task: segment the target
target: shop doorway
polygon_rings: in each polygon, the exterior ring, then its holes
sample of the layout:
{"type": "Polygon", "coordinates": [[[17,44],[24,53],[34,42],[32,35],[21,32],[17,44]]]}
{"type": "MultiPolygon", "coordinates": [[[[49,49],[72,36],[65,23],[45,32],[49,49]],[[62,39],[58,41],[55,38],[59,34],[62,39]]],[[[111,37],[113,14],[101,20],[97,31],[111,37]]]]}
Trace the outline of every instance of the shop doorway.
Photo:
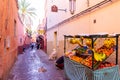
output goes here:
{"type": "Polygon", "coordinates": [[[57,49],[57,32],[58,31],[54,32],[54,48],[57,49]]]}

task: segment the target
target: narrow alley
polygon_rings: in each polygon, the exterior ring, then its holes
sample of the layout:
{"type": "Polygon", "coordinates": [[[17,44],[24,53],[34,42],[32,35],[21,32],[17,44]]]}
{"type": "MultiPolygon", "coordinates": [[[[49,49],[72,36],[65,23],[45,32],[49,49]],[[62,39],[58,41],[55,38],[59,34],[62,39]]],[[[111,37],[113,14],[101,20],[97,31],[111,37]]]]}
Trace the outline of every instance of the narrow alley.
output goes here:
{"type": "Polygon", "coordinates": [[[56,62],[54,61],[50,61],[49,62],[48,57],[45,52],[41,51],[43,50],[31,49],[30,48],[26,50],[25,51],[24,53],[19,55],[18,58],[10,72],[8,79],[9,80],[66,80],[64,74],[64,70],[60,70],[56,68],[54,64],[56,62]]]}
{"type": "Polygon", "coordinates": [[[120,0],[0,0],[0,58],[0,80],[120,80],[120,9],[120,0]],[[54,60],[50,59],[51,55],[54,60]]]}

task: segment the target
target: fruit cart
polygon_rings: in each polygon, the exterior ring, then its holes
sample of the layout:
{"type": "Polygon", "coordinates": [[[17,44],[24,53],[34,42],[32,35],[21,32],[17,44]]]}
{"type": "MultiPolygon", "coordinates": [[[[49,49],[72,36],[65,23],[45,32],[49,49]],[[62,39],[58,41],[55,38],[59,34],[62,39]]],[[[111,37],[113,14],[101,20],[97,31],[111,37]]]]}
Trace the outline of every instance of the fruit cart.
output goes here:
{"type": "Polygon", "coordinates": [[[64,69],[67,77],[71,80],[119,80],[119,74],[118,57],[118,42],[119,34],[110,35],[106,34],[102,35],[97,34],[95,35],[77,35],[73,36],[69,35],[64,35],[64,54],[65,52],[64,61],[64,69]],[[69,51],[67,51],[67,47],[71,45],[66,45],[70,43],[76,46],[73,50],[69,51]],[[113,57],[112,53],[113,55],[114,53],[114,59],[110,60],[108,59],[112,56],[113,57]],[[113,60],[114,62],[115,63],[111,62],[113,63],[108,62],[113,60]],[[99,43],[100,43],[99,46],[95,45],[99,43]],[[97,39],[102,39],[101,41],[97,39]],[[87,44],[87,48],[86,46],[87,44]]]}

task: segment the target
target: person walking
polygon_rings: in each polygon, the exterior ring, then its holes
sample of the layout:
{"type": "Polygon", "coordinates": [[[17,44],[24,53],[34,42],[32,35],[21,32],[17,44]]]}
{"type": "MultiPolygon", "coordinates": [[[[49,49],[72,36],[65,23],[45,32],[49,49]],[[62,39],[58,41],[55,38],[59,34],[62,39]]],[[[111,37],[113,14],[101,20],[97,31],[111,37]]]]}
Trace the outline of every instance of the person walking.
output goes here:
{"type": "Polygon", "coordinates": [[[41,48],[40,47],[40,40],[38,36],[36,40],[37,45],[37,49],[41,48]]]}

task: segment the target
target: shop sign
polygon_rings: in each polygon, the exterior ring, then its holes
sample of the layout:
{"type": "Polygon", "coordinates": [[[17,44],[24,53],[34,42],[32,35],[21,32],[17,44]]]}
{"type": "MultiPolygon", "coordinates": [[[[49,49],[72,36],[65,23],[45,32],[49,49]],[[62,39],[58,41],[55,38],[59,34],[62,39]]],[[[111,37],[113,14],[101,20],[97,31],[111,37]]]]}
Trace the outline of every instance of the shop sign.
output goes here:
{"type": "Polygon", "coordinates": [[[56,5],[52,5],[54,6],[51,6],[51,11],[54,12],[58,12],[58,7],[56,5]]]}
{"type": "Polygon", "coordinates": [[[41,29],[43,30],[38,30],[38,33],[42,35],[45,33],[45,30],[41,29]]]}

